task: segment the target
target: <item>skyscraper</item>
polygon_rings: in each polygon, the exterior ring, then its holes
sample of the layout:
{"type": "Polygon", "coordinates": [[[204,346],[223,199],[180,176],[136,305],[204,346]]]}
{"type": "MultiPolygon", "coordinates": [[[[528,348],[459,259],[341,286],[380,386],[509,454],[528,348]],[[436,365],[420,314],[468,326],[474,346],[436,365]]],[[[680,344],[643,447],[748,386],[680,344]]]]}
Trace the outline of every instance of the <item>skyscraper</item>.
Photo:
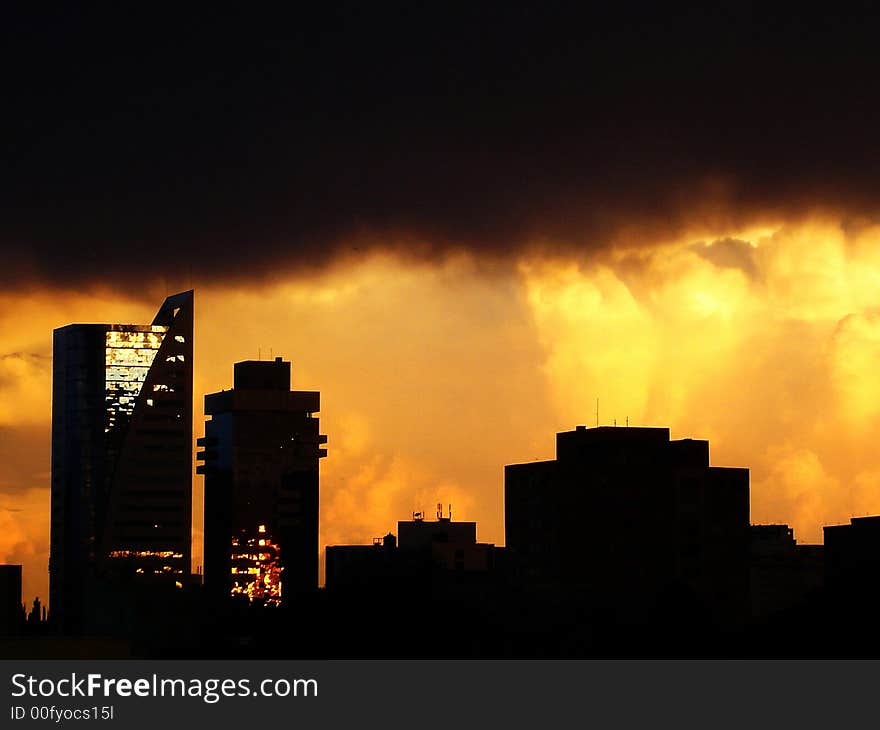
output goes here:
{"type": "Polygon", "coordinates": [[[291,364],[278,357],[273,361],[245,361],[234,364],[234,390],[205,395],[206,435],[197,442],[205,449],[197,454],[204,462],[197,471],[205,476],[205,536],[204,579],[206,588],[215,596],[237,595],[265,605],[278,605],[289,596],[318,588],[318,534],[319,458],[326,456],[326,436],[319,434],[320,393],[291,390],[291,364]]]}
{"type": "Polygon", "coordinates": [[[74,324],[54,331],[50,576],[50,608],[55,629],[72,634],[93,628],[107,586],[122,586],[132,581],[181,586],[191,571],[193,318],[193,291],[168,296],[150,325],[74,324]]]}

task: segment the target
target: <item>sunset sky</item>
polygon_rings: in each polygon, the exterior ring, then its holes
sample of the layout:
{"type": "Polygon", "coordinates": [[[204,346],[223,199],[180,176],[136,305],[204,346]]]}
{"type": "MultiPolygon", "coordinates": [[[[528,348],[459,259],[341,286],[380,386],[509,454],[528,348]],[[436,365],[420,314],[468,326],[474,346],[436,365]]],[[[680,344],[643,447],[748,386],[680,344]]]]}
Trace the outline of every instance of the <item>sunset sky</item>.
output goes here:
{"type": "Polygon", "coordinates": [[[166,294],[195,287],[195,436],[202,435],[202,394],[231,386],[233,361],[275,354],[293,361],[294,388],[322,391],[321,429],[330,439],[321,474],[321,544],[370,541],[416,511],[452,502],[455,518],[477,520],[479,540],[503,543],[503,464],[553,457],[554,432],[594,422],[597,397],[602,424],[669,426],[674,437],[708,438],[713,464],[751,468],[752,522],[789,522],[801,543],[821,541],[821,526],[880,511],[880,224],[876,175],[880,155],[875,22],[861,15],[813,18],[736,4],[734,9],[572,11],[507,4],[432,11],[410,7],[314,9],[293,17],[159,15],[157,11],[90,7],[53,16],[16,15],[0,25],[7,112],[0,121],[4,161],[0,191],[0,561],[25,565],[25,597],[47,594],[52,329],[73,322],[149,322],[166,294]]]}

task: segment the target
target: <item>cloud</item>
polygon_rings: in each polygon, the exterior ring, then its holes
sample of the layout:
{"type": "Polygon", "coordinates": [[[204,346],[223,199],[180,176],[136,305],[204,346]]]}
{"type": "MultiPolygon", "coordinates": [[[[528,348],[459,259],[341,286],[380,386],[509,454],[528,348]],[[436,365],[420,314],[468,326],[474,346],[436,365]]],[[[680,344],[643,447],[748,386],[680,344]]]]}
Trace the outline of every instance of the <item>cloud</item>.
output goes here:
{"type": "MultiPolygon", "coordinates": [[[[463,252],[508,270],[536,253],[591,260],[613,250],[686,240],[714,240],[750,226],[797,222],[817,209],[849,221],[877,221],[875,179],[880,101],[864,92],[877,76],[876,18],[809,16],[800,8],[796,24],[783,13],[749,8],[656,10],[579,4],[566,7],[433,10],[407,6],[408,26],[399,30],[398,11],[313,8],[277,18],[219,10],[211,14],[139,12],[136,20],[90,9],[66,10],[56,21],[26,12],[4,24],[1,60],[18,71],[7,87],[0,137],[9,141],[0,193],[0,285],[17,293],[39,285],[76,290],[100,285],[145,300],[164,287],[308,278],[342,261],[388,251],[408,260],[439,262],[463,252]]],[[[751,272],[735,243],[723,242],[702,252],[751,272]]]]}
{"type": "Polygon", "coordinates": [[[847,231],[832,219],[815,219],[807,223],[745,233],[732,231],[724,263],[705,255],[709,247],[685,242],[648,251],[630,252],[582,267],[563,260],[523,267],[523,277],[539,338],[547,354],[544,369],[560,424],[593,423],[597,397],[601,423],[670,426],[674,436],[709,438],[714,464],[751,468],[753,522],[789,522],[802,542],[821,541],[821,525],[846,521],[850,515],[878,511],[875,438],[880,421],[876,372],[880,339],[877,316],[878,234],[876,227],[847,231]],[[753,276],[744,276],[742,253],[753,270],[753,276]]]}
{"type": "Polygon", "coordinates": [[[47,402],[46,395],[50,391],[51,379],[51,361],[48,355],[16,352],[0,356],[0,396],[0,426],[13,423],[18,424],[31,420],[42,420],[40,415],[34,414],[34,403],[47,402]]]}
{"type": "Polygon", "coordinates": [[[41,423],[16,425],[0,425],[0,491],[0,495],[12,495],[36,488],[44,488],[49,486],[50,432],[48,425],[48,413],[41,423]]]}
{"type": "MultiPolygon", "coordinates": [[[[821,540],[821,525],[846,521],[851,514],[878,513],[876,433],[880,422],[876,376],[880,337],[877,318],[880,275],[880,227],[842,227],[838,218],[820,217],[772,228],[731,229],[719,238],[745,242],[752,250],[755,277],[707,258],[690,237],[648,249],[616,250],[588,260],[565,257],[523,259],[515,269],[488,267],[484,258],[463,254],[432,263],[379,254],[333,266],[311,277],[237,286],[220,283],[196,290],[195,434],[201,434],[201,394],[230,387],[233,362],[271,352],[293,360],[294,388],[322,391],[321,427],[329,438],[327,459],[321,461],[322,544],[366,541],[392,530],[413,512],[452,502],[456,518],[477,520],[481,541],[503,542],[503,464],[553,457],[554,433],[581,423],[592,424],[598,396],[602,423],[669,426],[674,437],[709,438],[713,464],[750,467],[753,522],[790,522],[802,543],[821,540]]],[[[49,526],[46,507],[26,496],[49,486],[49,375],[24,369],[13,400],[2,399],[9,422],[0,420],[0,494],[12,508],[39,511],[27,526],[35,566],[46,566],[39,539],[49,526]]],[[[159,300],[142,304],[105,291],[29,293],[27,322],[13,316],[20,304],[15,296],[0,297],[1,352],[45,352],[52,327],[72,321],[149,321],[159,300]]]]}
{"type": "Polygon", "coordinates": [[[831,374],[838,396],[838,402],[841,416],[847,419],[852,427],[870,428],[880,424],[880,384],[876,375],[876,366],[880,359],[880,311],[866,311],[859,313],[848,314],[838,322],[829,345],[829,356],[831,360],[831,374]]]}
{"type": "Polygon", "coordinates": [[[749,242],[731,238],[726,238],[707,243],[702,242],[691,245],[691,250],[720,268],[729,268],[741,270],[750,280],[756,280],[758,276],[758,270],[755,260],[753,247],[749,242]]]}

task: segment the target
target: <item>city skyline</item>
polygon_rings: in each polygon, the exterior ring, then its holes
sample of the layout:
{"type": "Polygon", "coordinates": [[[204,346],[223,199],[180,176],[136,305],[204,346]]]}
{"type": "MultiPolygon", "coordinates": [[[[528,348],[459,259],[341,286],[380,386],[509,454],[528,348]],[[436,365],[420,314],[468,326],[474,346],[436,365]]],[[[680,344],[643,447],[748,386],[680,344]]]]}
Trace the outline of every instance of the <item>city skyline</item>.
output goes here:
{"type": "Polygon", "coordinates": [[[752,521],[791,524],[801,542],[821,543],[822,526],[880,512],[880,378],[880,209],[876,189],[880,101],[872,91],[880,66],[876,40],[880,13],[868,6],[811,12],[747,3],[693,7],[510,3],[437,8],[411,5],[314,4],[296,9],[217,8],[211,13],[76,5],[3,9],[0,49],[6,73],[0,214],[0,561],[24,565],[25,595],[47,596],[52,330],[75,321],[149,322],[157,302],[173,292],[197,289],[193,431],[202,434],[202,396],[227,388],[231,363],[279,355],[292,362],[296,387],[322,392],[321,428],[334,446],[322,468],[320,545],[368,542],[380,527],[442,501],[480,525],[481,540],[503,545],[503,465],[552,458],[554,433],[583,424],[610,423],[657,427],[712,441],[712,463],[750,469],[752,521]]]}
{"type": "MultiPolygon", "coordinates": [[[[458,410],[422,378],[431,362],[455,388],[461,402],[467,402],[467,393],[475,393],[485,408],[491,404],[508,416],[489,420],[501,430],[484,436],[484,456],[474,460],[453,452],[472,446],[466,431],[444,434],[449,444],[426,443],[434,429],[422,419],[421,409],[396,397],[394,402],[417,441],[409,452],[396,442],[392,454],[381,435],[393,440],[397,432],[392,413],[382,405],[383,394],[395,399],[395,389],[384,385],[382,369],[394,358],[379,354],[372,363],[354,346],[350,357],[375,385],[374,393],[364,394],[334,352],[322,351],[306,342],[317,334],[317,325],[301,333],[294,349],[311,356],[298,356],[293,349],[278,346],[279,335],[271,325],[288,317],[293,329],[296,312],[326,307],[334,317],[339,307],[325,304],[335,296],[348,300],[367,291],[361,282],[355,282],[349,292],[341,295],[338,287],[351,278],[339,274],[319,288],[303,285],[282,290],[281,302],[273,294],[266,322],[255,318],[266,297],[254,299],[239,295],[239,302],[249,302],[252,326],[241,330],[233,347],[218,339],[209,342],[201,323],[213,333],[225,332],[233,310],[224,309],[214,292],[207,294],[208,307],[218,310],[207,318],[197,313],[195,343],[200,366],[196,371],[194,433],[201,433],[201,394],[226,387],[225,364],[274,351],[290,358],[305,387],[324,390],[326,431],[346,446],[324,465],[326,504],[320,544],[362,542],[371,538],[377,526],[441,500],[456,504],[483,525],[487,540],[501,544],[501,464],[552,456],[552,441],[544,435],[574,423],[595,422],[595,396],[577,392],[571,403],[559,405],[546,375],[538,379],[540,393],[516,375],[517,363],[504,363],[505,382],[492,384],[483,392],[451,379],[464,374],[463,363],[471,366],[470,376],[481,372],[480,352],[462,353],[469,341],[443,363],[431,356],[429,337],[437,334],[436,328],[421,333],[411,319],[407,326],[414,343],[422,343],[415,353],[397,360],[396,367],[404,366],[406,392],[460,420],[463,413],[472,413],[469,420],[477,427],[480,421],[478,413],[458,410]],[[512,386],[531,403],[538,420],[524,418],[502,387],[512,386]],[[365,455],[368,446],[377,449],[382,458],[371,463],[365,455]],[[430,468],[419,469],[412,452],[420,455],[430,468]],[[217,343],[229,347],[228,356],[217,354],[217,343]],[[550,401],[540,404],[538,395],[550,401]],[[512,437],[508,445],[501,436],[512,437]],[[283,307],[292,301],[290,312],[283,307]],[[213,385],[199,385],[210,379],[213,385]]],[[[804,542],[820,542],[821,525],[845,521],[851,516],[876,512],[868,491],[861,502],[850,502],[850,484],[842,500],[840,479],[831,468],[823,475],[823,454],[791,445],[789,433],[771,429],[759,420],[740,436],[745,443],[734,443],[743,417],[740,413],[685,412],[668,398],[673,434],[688,433],[712,439],[716,463],[745,465],[753,470],[753,510],[757,522],[789,522],[804,542]],[[780,475],[767,466],[768,455],[781,454],[797,475],[785,474],[782,484],[774,484],[780,475]]],[[[46,564],[38,543],[48,515],[47,503],[45,517],[25,514],[6,534],[15,540],[7,549],[6,561],[25,563],[27,591],[45,598],[45,590],[33,576],[46,564]]],[[[41,458],[48,472],[48,412],[41,427],[36,423],[22,430],[33,435],[31,443],[3,440],[7,457],[2,468],[13,477],[24,475],[23,483],[34,485],[41,458]]],[[[844,400],[827,417],[841,426],[817,442],[826,450],[854,435],[856,439],[841,454],[853,456],[872,414],[847,409],[844,400]]],[[[25,359],[20,380],[26,387],[13,394],[23,413],[39,412],[40,398],[48,411],[48,395],[37,387],[49,388],[48,372],[38,359],[35,366],[25,359]]],[[[143,321],[153,304],[108,300],[76,305],[80,321],[107,319],[108,312],[120,312],[119,320],[143,321]]],[[[614,406],[629,399],[617,397],[600,398],[601,422],[623,424],[628,415],[631,425],[662,425],[668,421],[660,413],[646,423],[637,410],[614,406]]],[[[470,296],[442,326],[466,325],[460,318],[473,312],[482,289],[470,282],[470,296]]],[[[39,486],[26,492],[24,500],[4,503],[5,508],[39,510],[42,498],[39,486]]],[[[805,425],[814,444],[818,441],[816,424],[825,419],[808,404],[789,402],[788,409],[806,408],[810,419],[805,425]]],[[[742,399],[752,412],[762,406],[767,392],[758,387],[756,392],[742,391],[742,399]]],[[[857,452],[847,468],[871,469],[871,453],[859,457],[857,452]]],[[[401,289],[415,295],[414,286],[424,284],[426,278],[410,275],[401,289]]],[[[48,311],[54,325],[67,321],[59,311],[48,311]]],[[[627,353],[621,351],[619,358],[608,362],[626,368],[627,353]]],[[[621,375],[609,374],[609,385],[620,386],[621,375]]],[[[419,296],[437,293],[436,283],[419,296]]],[[[368,339],[362,330],[358,344],[362,348],[368,339]]],[[[15,435],[17,429],[6,426],[3,433],[15,435]]],[[[7,517],[18,516],[19,512],[7,512],[7,517]]]]}
{"type": "MultiPolygon", "coordinates": [[[[476,656],[556,656],[717,653],[774,654],[791,650],[800,626],[820,619],[822,652],[843,652],[847,635],[867,619],[862,606],[874,596],[880,517],[852,517],[848,525],[824,526],[827,547],[798,544],[789,525],[752,522],[749,468],[712,465],[707,439],[670,439],[670,428],[601,424],[598,400],[595,425],[556,433],[556,458],[504,465],[504,545],[477,541],[477,521],[452,521],[452,505],[437,504],[437,522],[426,521],[422,509],[370,545],[327,545],[328,585],[318,592],[319,467],[327,437],[319,433],[320,392],[291,390],[291,363],[281,357],[235,362],[233,387],[204,396],[205,435],[198,438],[197,473],[205,476],[206,572],[190,575],[192,472],[191,394],[194,369],[194,290],[166,297],[151,325],[73,324],[54,330],[51,599],[49,610],[35,598],[30,613],[16,608],[22,590],[21,566],[4,564],[4,629],[7,635],[84,637],[82,647],[102,651],[90,636],[103,635],[120,651],[144,656],[249,654],[258,656],[419,653],[409,639],[424,616],[452,620],[457,637],[440,652],[476,656]],[[291,621],[330,627],[353,608],[360,619],[324,643],[320,630],[302,642],[291,621]],[[552,631],[546,622],[560,609],[571,618],[552,631]],[[846,629],[840,620],[849,614],[855,622],[846,629]]],[[[35,651],[58,652],[60,643],[29,643],[35,651]]]]}

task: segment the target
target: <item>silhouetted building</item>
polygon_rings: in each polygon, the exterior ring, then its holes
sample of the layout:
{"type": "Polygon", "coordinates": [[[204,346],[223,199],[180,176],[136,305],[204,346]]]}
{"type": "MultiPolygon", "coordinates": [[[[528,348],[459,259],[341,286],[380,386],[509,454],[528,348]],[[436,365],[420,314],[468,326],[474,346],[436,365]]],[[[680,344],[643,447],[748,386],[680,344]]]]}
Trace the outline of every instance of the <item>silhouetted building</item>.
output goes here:
{"type": "Polygon", "coordinates": [[[50,602],[54,627],[66,633],[95,630],[118,587],[135,580],[171,585],[182,584],[191,572],[193,313],[193,291],[167,297],[151,325],[76,324],[54,330],[50,579],[50,602]]]}
{"type": "Polygon", "coordinates": [[[520,562],[525,583],[529,589],[580,596],[613,622],[641,623],[687,606],[697,616],[704,616],[717,625],[740,626],[749,612],[749,473],[747,469],[710,467],[708,441],[686,439],[672,442],[667,428],[579,427],[575,430],[557,434],[557,460],[505,466],[505,515],[506,543],[520,562]]]}
{"type": "Polygon", "coordinates": [[[375,538],[372,545],[343,545],[327,546],[325,550],[325,587],[330,590],[372,586],[405,578],[411,572],[404,569],[397,548],[396,536],[389,533],[382,538],[375,538]]]}
{"type": "Polygon", "coordinates": [[[454,522],[451,517],[442,517],[442,510],[438,504],[438,518],[436,522],[425,520],[419,516],[410,521],[398,521],[398,548],[403,551],[429,551],[433,565],[449,571],[463,572],[467,573],[488,571],[493,568],[496,548],[493,544],[476,542],[476,522],[454,522]]]}
{"type": "Polygon", "coordinates": [[[794,530],[787,525],[751,525],[750,530],[750,551],[751,613],[754,618],[765,618],[792,608],[802,603],[808,595],[821,589],[824,584],[824,548],[820,545],[798,545],[794,537],[794,530]]]}
{"type": "Polygon", "coordinates": [[[825,550],[826,583],[829,588],[835,590],[857,590],[867,592],[880,593],[880,516],[850,518],[850,524],[827,526],[823,527],[825,550]]]}
{"type": "Polygon", "coordinates": [[[204,586],[215,595],[240,595],[270,606],[299,592],[317,590],[318,576],[319,459],[326,456],[326,436],[319,434],[320,393],[291,390],[291,364],[278,357],[273,361],[245,361],[234,364],[234,389],[205,396],[206,428],[198,458],[204,461],[197,471],[205,475],[204,586]]]}
{"type": "Polygon", "coordinates": [[[16,635],[21,632],[23,619],[22,594],[22,565],[0,565],[0,635],[16,635]]]}
{"type": "Polygon", "coordinates": [[[426,521],[421,513],[415,513],[413,520],[398,521],[398,537],[390,533],[383,538],[374,539],[373,545],[327,546],[325,556],[325,585],[329,589],[364,587],[395,586],[400,588],[422,581],[425,586],[448,582],[448,578],[455,576],[466,579],[487,575],[493,571],[503,549],[492,544],[476,542],[476,522],[455,522],[449,517],[444,517],[438,505],[438,520],[426,521]]]}

